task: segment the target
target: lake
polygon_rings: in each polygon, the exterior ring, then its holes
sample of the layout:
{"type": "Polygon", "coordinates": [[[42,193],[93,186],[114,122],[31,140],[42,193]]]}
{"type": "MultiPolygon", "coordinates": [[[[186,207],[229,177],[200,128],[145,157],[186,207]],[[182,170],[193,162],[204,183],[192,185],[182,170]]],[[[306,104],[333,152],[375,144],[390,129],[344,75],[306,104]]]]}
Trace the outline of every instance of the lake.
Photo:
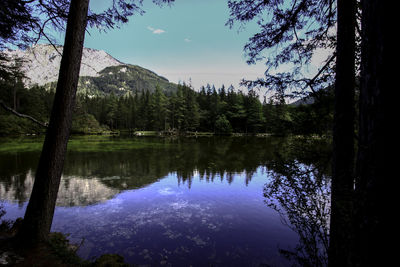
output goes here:
{"type": "MultiPolygon", "coordinates": [[[[52,230],[69,234],[70,241],[81,244],[77,254],[86,259],[93,259],[104,253],[117,253],[123,256],[128,263],[153,266],[286,266],[304,260],[318,266],[326,265],[326,252],[329,215],[331,146],[326,140],[317,138],[235,137],[171,138],[149,137],[74,136],[70,140],[53,223],[52,230]]],[[[42,138],[22,138],[18,139],[0,139],[0,198],[6,213],[3,218],[12,220],[23,216],[33,184],[35,170],[41,150],[42,138]]]]}

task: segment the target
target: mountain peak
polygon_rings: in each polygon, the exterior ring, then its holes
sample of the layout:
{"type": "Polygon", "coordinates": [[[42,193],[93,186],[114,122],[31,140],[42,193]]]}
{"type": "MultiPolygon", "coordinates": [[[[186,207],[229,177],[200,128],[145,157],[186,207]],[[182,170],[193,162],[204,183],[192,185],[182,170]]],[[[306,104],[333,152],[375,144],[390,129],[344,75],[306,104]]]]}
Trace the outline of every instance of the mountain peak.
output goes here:
{"type": "MultiPolygon", "coordinates": [[[[47,44],[38,44],[40,45],[35,45],[25,50],[9,50],[3,51],[10,57],[15,58],[19,58],[23,60],[22,69],[27,78],[24,82],[27,87],[35,85],[41,86],[51,82],[57,81],[60,67],[61,57],[63,50],[63,46],[54,46],[47,44]]],[[[80,76],[97,77],[104,68],[112,66],[125,65],[104,51],[88,48],[84,48],[83,51],[81,67],[80,72],[80,76]]]]}

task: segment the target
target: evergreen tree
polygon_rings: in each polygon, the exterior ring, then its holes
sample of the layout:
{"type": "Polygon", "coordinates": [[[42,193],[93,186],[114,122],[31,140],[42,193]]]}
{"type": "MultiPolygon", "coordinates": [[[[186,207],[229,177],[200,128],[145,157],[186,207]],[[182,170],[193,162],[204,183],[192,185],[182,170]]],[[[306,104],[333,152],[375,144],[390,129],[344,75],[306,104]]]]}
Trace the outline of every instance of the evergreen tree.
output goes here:
{"type": "Polygon", "coordinates": [[[248,132],[252,133],[256,133],[260,131],[263,127],[264,123],[264,119],[263,114],[262,105],[258,98],[258,96],[251,91],[246,99],[246,124],[248,132]]]}
{"type": "Polygon", "coordinates": [[[184,87],[186,96],[185,99],[186,104],[185,113],[185,126],[186,130],[191,131],[196,131],[200,124],[200,119],[199,106],[197,102],[195,92],[192,88],[186,86],[184,87]]]}
{"type": "Polygon", "coordinates": [[[225,85],[221,85],[223,86],[219,89],[219,93],[220,99],[221,101],[225,101],[226,95],[225,85]]]}
{"type": "Polygon", "coordinates": [[[230,18],[227,23],[232,28],[236,22],[243,23],[255,20],[260,26],[260,31],[252,36],[244,48],[248,57],[247,64],[254,64],[258,61],[265,61],[266,65],[265,77],[252,81],[243,81],[250,88],[257,86],[265,87],[270,91],[283,96],[290,94],[296,96],[310,92],[315,92],[325,87],[334,81],[334,66],[335,54],[331,55],[321,66],[318,73],[313,77],[306,76],[307,69],[303,67],[308,65],[317,49],[335,48],[336,38],[334,34],[336,25],[336,1],[328,1],[290,0],[281,2],[258,0],[253,1],[241,0],[229,0],[228,5],[230,9],[230,18]],[[282,65],[291,65],[290,71],[279,72],[275,70],[282,65]]]}
{"type": "Polygon", "coordinates": [[[246,120],[246,110],[244,104],[244,97],[242,93],[240,92],[238,93],[234,92],[233,88],[232,86],[228,92],[227,99],[227,109],[226,113],[227,117],[231,124],[234,132],[245,132],[246,130],[245,124],[246,120]]]}
{"type": "Polygon", "coordinates": [[[117,113],[116,117],[118,130],[119,129],[129,129],[130,127],[129,123],[130,119],[130,116],[128,104],[128,97],[123,96],[118,99],[117,113]]]}
{"type": "Polygon", "coordinates": [[[185,130],[186,127],[185,122],[186,106],[184,92],[184,88],[182,85],[178,85],[177,91],[175,97],[172,101],[174,101],[174,115],[173,113],[175,128],[181,131],[185,130]]]}
{"type": "Polygon", "coordinates": [[[209,126],[208,117],[208,107],[209,105],[208,100],[208,96],[206,90],[207,89],[203,86],[201,86],[200,91],[197,97],[197,102],[199,106],[199,129],[202,131],[208,131],[208,124],[209,126]]]}
{"type": "Polygon", "coordinates": [[[152,96],[152,107],[151,105],[152,113],[152,126],[151,128],[157,131],[165,130],[167,129],[168,117],[168,100],[164,93],[162,92],[161,88],[157,85],[154,93],[152,96]]]}
{"type": "Polygon", "coordinates": [[[116,129],[117,128],[117,124],[118,118],[117,120],[118,112],[118,100],[114,93],[111,93],[110,96],[106,97],[106,102],[105,111],[106,113],[105,120],[108,126],[112,129],[116,129]]]}
{"type": "Polygon", "coordinates": [[[151,92],[142,90],[141,101],[140,100],[139,120],[139,129],[145,130],[149,130],[149,128],[151,121],[150,101],[151,101],[150,97],[150,93],[151,92]]]}
{"type": "Polygon", "coordinates": [[[266,131],[275,135],[286,135],[292,132],[292,119],[288,110],[288,106],[285,103],[284,98],[279,99],[275,100],[275,103],[271,98],[269,103],[264,105],[263,112],[265,117],[266,125],[266,131]]]}
{"type": "Polygon", "coordinates": [[[132,103],[130,106],[131,120],[131,124],[133,129],[137,129],[138,128],[138,124],[139,102],[139,96],[137,91],[136,91],[133,97],[132,103]]]}
{"type": "Polygon", "coordinates": [[[72,0],[70,5],[63,56],[61,61],[60,72],[54,103],[48,129],[44,143],[37,170],[35,176],[35,180],[32,192],[18,237],[33,243],[47,240],[51,226],[64,162],[69,136],[78,80],[86,26],[89,1],[78,1],[72,0]]]}
{"type": "Polygon", "coordinates": [[[209,107],[208,119],[209,123],[209,129],[212,129],[213,132],[215,132],[214,126],[215,128],[215,123],[217,119],[220,114],[221,108],[220,103],[220,99],[218,94],[214,85],[213,85],[211,89],[212,93],[211,95],[208,95],[209,107]]]}

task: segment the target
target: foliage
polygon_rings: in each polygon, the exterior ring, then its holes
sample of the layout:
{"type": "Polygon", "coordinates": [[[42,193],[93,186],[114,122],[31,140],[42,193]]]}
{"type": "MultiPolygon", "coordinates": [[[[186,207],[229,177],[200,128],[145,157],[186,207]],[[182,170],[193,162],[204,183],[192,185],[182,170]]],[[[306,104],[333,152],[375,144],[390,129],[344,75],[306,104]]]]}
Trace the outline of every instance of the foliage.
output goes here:
{"type": "Polygon", "coordinates": [[[15,117],[17,116],[6,114],[1,114],[4,112],[0,112],[0,135],[11,135],[32,134],[39,134],[44,132],[44,129],[26,119],[15,117]]]}
{"type": "Polygon", "coordinates": [[[218,117],[215,123],[215,132],[218,134],[231,134],[232,132],[232,128],[229,121],[226,119],[225,115],[222,115],[218,117]]]}
{"type": "MultiPolygon", "coordinates": [[[[26,46],[32,43],[36,43],[43,38],[52,43],[52,37],[49,33],[49,29],[64,33],[69,11],[70,1],[64,0],[47,0],[35,1],[13,0],[3,0],[0,9],[0,41],[1,47],[8,45],[13,45],[26,46]]],[[[89,9],[87,20],[88,20],[88,27],[93,27],[102,31],[106,31],[118,27],[123,23],[128,22],[130,16],[144,13],[142,6],[143,0],[113,0],[109,6],[98,12],[89,9]]],[[[153,0],[152,2],[158,5],[169,4],[175,0],[153,0]]]]}
{"type": "Polygon", "coordinates": [[[260,31],[252,36],[244,48],[247,55],[249,64],[253,64],[259,61],[266,61],[266,68],[265,77],[252,81],[242,81],[249,87],[261,86],[284,97],[288,93],[293,96],[303,95],[317,92],[333,82],[334,76],[335,53],[333,53],[336,43],[335,29],[336,25],[336,1],[329,0],[317,1],[304,0],[298,1],[294,0],[270,1],[258,0],[254,1],[240,0],[236,1],[230,0],[228,4],[230,11],[230,17],[227,23],[231,28],[237,23],[243,25],[250,21],[256,21],[259,26],[260,31]],[[323,49],[331,53],[319,67],[315,76],[311,77],[307,76],[305,67],[310,63],[314,55],[323,49]],[[289,71],[278,71],[283,65],[289,71]]]}
{"type": "Polygon", "coordinates": [[[122,256],[115,254],[103,254],[105,255],[101,255],[94,263],[93,266],[104,267],[108,266],[119,267],[125,267],[130,266],[124,262],[124,258],[122,256]]]}
{"type": "Polygon", "coordinates": [[[71,130],[71,133],[80,134],[94,134],[101,133],[109,131],[110,130],[106,127],[102,127],[92,114],[88,114],[87,113],[83,114],[75,114],[73,118],[71,130]]]}
{"type": "Polygon", "coordinates": [[[1,218],[6,214],[6,212],[2,203],[0,201],[0,234],[5,232],[9,231],[12,225],[12,221],[8,220],[5,220],[1,218]]]}
{"type": "Polygon", "coordinates": [[[65,264],[76,265],[84,266],[85,265],[89,266],[89,264],[85,261],[80,258],[76,253],[76,252],[72,247],[67,238],[67,236],[61,233],[57,232],[53,232],[49,235],[48,246],[49,251],[54,258],[55,256],[57,260],[60,261],[65,264]]]}
{"type": "MultiPolygon", "coordinates": [[[[119,66],[113,66],[105,68],[100,72],[98,77],[85,77],[87,76],[80,77],[77,93],[90,96],[104,96],[112,93],[118,96],[126,96],[134,94],[135,92],[144,90],[154,93],[157,87],[162,88],[165,94],[169,95],[177,90],[177,85],[169,82],[168,80],[163,77],[158,75],[151,71],[138,66],[130,65],[121,65],[119,66]]],[[[56,88],[57,83],[54,82],[46,86],[52,88],[56,88]]]]}
{"type": "Polygon", "coordinates": [[[296,262],[301,266],[327,266],[329,237],[329,224],[331,208],[330,196],[331,180],[330,181],[331,172],[330,168],[331,164],[331,146],[326,139],[304,138],[297,138],[286,143],[290,144],[284,148],[275,151],[275,158],[269,165],[269,172],[271,179],[264,185],[264,194],[266,204],[280,213],[282,221],[299,235],[299,242],[293,250],[287,250],[285,247],[279,250],[287,258],[296,262]]]}
{"type": "MultiPolygon", "coordinates": [[[[212,132],[221,134],[240,133],[261,133],[265,132],[277,135],[300,134],[329,134],[331,129],[333,113],[332,89],[321,91],[319,99],[310,104],[288,105],[283,102],[271,102],[262,104],[256,94],[251,92],[247,95],[230,87],[226,93],[224,86],[218,89],[210,85],[203,87],[200,92],[196,92],[190,87],[184,84],[178,85],[175,92],[170,93],[157,83],[153,91],[148,90],[136,91],[125,95],[109,94],[91,97],[87,94],[79,94],[76,99],[75,109],[72,124],[72,133],[89,134],[108,133],[112,131],[135,131],[212,132]]],[[[0,97],[9,106],[15,105],[17,111],[24,114],[28,114],[43,122],[48,122],[55,91],[40,87],[34,87],[28,90],[20,86],[14,93],[15,86],[8,83],[0,83],[0,97]]],[[[0,109],[0,135],[36,134],[43,133],[44,129],[23,118],[19,118],[0,109]]]]}

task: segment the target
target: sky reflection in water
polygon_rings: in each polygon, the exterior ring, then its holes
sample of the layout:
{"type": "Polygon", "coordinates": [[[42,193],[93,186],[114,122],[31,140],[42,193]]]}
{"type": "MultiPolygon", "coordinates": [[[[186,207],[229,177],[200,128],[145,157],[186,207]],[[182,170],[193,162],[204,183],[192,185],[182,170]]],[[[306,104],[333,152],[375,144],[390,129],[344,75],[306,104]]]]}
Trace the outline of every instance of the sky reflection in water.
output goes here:
{"type": "Polygon", "coordinates": [[[80,254],[85,257],[112,252],[120,252],[130,262],[141,264],[169,262],[174,266],[180,263],[186,265],[190,263],[201,266],[211,263],[237,264],[238,265],[249,264],[252,260],[269,262],[280,257],[276,246],[282,246],[286,248],[296,242],[296,235],[281,224],[279,216],[264,204],[262,190],[265,179],[261,167],[247,187],[244,175],[235,175],[234,181],[229,185],[226,180],[215,179],[212,184],[195,175],[190,190],[185,183],[178,186],[176,174],[172,173],[158,182],[142,189],[125,191],[105,203],[86,207],[77,208],[73,211],[69,208],[59,208],[56,213],[53,230],[73,233],[72,238],[86,237],[84,248],[80,249],[80,254]]]}
{"type": "MultiPolygon", "coordinates": [[[[279,249],[292,250],[298,242],[297,234],[282,223],[280,214],[266,204],[263,190],[265,185],[271,179],[269,170],[263,165],[271,160],[267,154],[251,158],[254,153],[250,150],[242,150],[251,160],[252,166],[239,172],[240,166],[229,168],[220,166],[228,156],[222,156],[219,162],[214,158],[217,151],[232,154],[231,146],[240,149],[248,146],[264,150],[271,146],[263,141],[259,144],[237,143],[218,147],[217,143],[204,143],[185,146],[184,152],[180,147],[176,152],[176,143],[167,148],[153,148],[135,152],[123,153],[113,152],[111,157],[96,156],[92,154],[70,153],[60,188],[60,193],[53,223],[52,230],[70,234],[71,241],[78,243],[85,239],[78,254],[88,259],[107,253],[117,253],[123,255],[128,263],[173,266],[210,266],[258,266],[263,263],[272,266],[286,266],[288,263],[279,252],[279,249]],[[191,152],[195,160],[195,164],[189,164],[181,159],[176,163],[166,156],[171,154],[172,149],[172,155],[180,155],[187,159],[191,152]],[[107,164],[112,164],[115,171],[99,174],[96,170],[107,164]],[[135,175],[141,176],[142,186],[130,181],[135,179],[135,175]],[[141,169],[148,172],[137,173],[137,164],[141,164],[141,169]],[[133,167],[123,162],[136,160],[133,167]],[[168,162],[156,162],[154,158],[160,160],[164,157],[168,162]],[[114,166],[121,163],[120,168],[114,166]],[[151,174],[155,171],[159,176],[151,174]],[[184,170],[178,168],[184,165],[184,170]],[[213,154],[206,155],[205,151],[213,154]]],[[[13,189],[18,183],[10,182],[12,175],[0,182],[0,194],[7,212],[5,219],[14,219],[23,215],[33,179],[31,170],[24,178],[25,193],[21,194],[21,189],[13,189]]]]}

